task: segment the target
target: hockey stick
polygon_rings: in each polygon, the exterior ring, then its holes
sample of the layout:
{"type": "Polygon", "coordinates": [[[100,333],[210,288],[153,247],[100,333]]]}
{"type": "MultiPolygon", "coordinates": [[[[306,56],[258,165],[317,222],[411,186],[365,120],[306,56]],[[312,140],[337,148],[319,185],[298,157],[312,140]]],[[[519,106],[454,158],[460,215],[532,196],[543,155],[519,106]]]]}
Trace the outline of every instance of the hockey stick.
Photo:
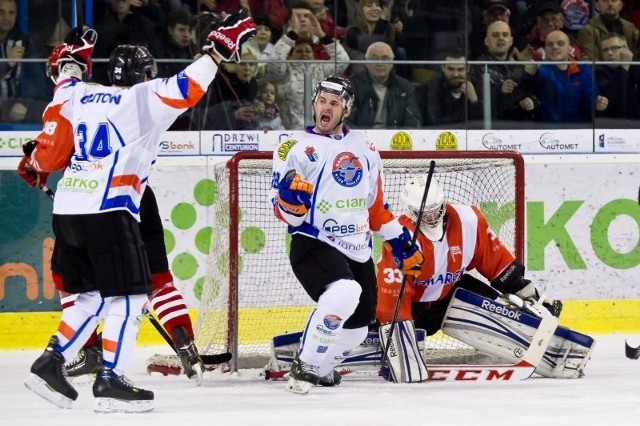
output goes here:
{"type": "MultiPolygon", "coordinates": [[[[514,382],[528,379],[534,373],[535,367],[524,361],[513,364],[493,364],[479,365],[451,364],[426,364],[428,372],[428,380],[432,382],[514,382]]],[[[384,377],[382,370],[356,366],[350,367],[341,366],[335,370],[345,378],[354,379],[375,379],[384,377]]],[[[272,371],[268,369],[265,373],[265,379],[276,381],[286,379],[289,370],[272,371]]]]}
{"type": "MultiPolygon", "coordinates": [[[[384,368],[388,360],[388,354],[392,341],[393,334],[397,324],[397,320],[402,299],[406,285],[407,279],[407,275],[404,275],[402,280],[392,318],[389,334],[387,338],[387,343],[384,348],[381,360],[381,364],[384,368]]],[[[411,249],[416,246],[417,237],[419,232],[419,228],[424,210],[429,189],[431,184],[431,180],[434,172],[435,165],[435,161],[431,159],[430,163],[425,188],[418,213],[416,222],[416,226],[410,245],[411,249]]]]}
{"type": "Polygon", "coordinates": [[[83,0],[73,0],[71,3],[72,23],[71,27],[82,27],[84,22],[83,19],[83,0]]]}
{"type": "Polygon", "coordinates": [[[627,358],[636,360],[640,358],[640,346],[639,346],[635,348],[629,345],[625,339],[625,354],[627,358]]]}
{"type": "MultiPolygon", "coordinates": [[[[150,322],[156,330],[163,338],[168,345],[172,348],[176,355],[179,355],[171,337],[164,328],[148,309],[146,310],[144,315],[148,318],[150,322]]],[[[232,354],[228,352],[218,354],[200,355],[200,357],[205,365],[212,365],[224,363],[230,361],[232,357],[232,354]]]]}
{"type": "Polygon", "coordinates": [[[55,194],[50,188],[45,185],[44,185],[40,188],[53,202],[55,195],[55,194]]]}

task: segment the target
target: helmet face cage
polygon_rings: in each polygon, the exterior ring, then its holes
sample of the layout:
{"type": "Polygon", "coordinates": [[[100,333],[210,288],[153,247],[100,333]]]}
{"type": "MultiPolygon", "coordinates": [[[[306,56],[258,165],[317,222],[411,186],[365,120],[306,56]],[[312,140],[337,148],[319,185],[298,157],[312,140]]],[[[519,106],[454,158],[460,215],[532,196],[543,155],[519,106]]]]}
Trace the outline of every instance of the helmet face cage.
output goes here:
{"type": "Polygon", "coordinates": [[[417,224],[419,211],[427,179],[426,176],[419,176],[412,179],[408,182],[400,196],[401,201],[407,214],[426,236],[432,239],[439,239],[442,233],[443,221],[445,210],[445,198],[443,190],[435,180],[432,180],[427,197],[420,223],[417,224]]]}
{"type": "Polygon", "coordinates": [[[108,74],[111,84],[118,86],[131,86],[145,81],[145,76],[149,78],[154,78],[157,73],[157,65],[155,60],[146,47],[130,45],[122,45],[115,48],[111,54],[108,67],[108,74]]]}
{"type": "Polygon", "coordinates": [[[352,85],[348,79],[333,76],[325,79],[318,83],[315,90],[312,102],[313,106],[320,93],[326,93],[338,96],[344,101],[344,108],[347,110],[351,110],[355,99],[355,94],[352,85]]]}

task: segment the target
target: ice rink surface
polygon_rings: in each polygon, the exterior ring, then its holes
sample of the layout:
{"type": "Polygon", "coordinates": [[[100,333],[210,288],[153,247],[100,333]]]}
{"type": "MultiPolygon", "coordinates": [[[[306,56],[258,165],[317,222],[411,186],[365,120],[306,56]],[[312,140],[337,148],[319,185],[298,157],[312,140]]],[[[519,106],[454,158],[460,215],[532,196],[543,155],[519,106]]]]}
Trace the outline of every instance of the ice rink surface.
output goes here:
{"type": "Polygon", "coordinates": [[[628,360],[624,355],[625,338],[634,346],[640,345],[640,336],[596,336],[597,344],[584,378],[573,380],[551,379],[535,377],[516,383],[453,383],[431,382],[416,384],[394,384],[373,378],[362,380],[345,379],[339,388],[314,388],[309,395],[294,395],[285,391],[283,382],[272,382],[259,378],[256,370],[242,370],[238,375],[206,373],[202,387],[197,387],[184,376],[147,375],[145,367],[147,357],[154,353],[170,353],[169,348],[137,348],[134,363],[128,375],[136,385],[155,391],[156,410],[141,414],[96,414],[92,411],[93,401],[90,383],[85,379],[76,385],[79,395],[73,409],[61,410],[28,391],[21,382],[28,376],[30,365],[42,351],[0,351],[0,424],[9,426],[20,425],[67,426],[134,425],[212,426],[313,425],[335,426],[484,425],[501,426],[516,425],[607,426],[640,425],[640,360],[628,360]]]}

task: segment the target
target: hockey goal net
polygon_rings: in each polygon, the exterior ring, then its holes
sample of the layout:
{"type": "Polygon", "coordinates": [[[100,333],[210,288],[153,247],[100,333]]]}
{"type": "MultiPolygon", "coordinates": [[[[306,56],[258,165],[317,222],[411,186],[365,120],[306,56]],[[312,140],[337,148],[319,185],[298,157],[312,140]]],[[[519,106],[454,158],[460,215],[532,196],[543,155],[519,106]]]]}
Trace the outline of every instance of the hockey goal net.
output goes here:
{"type": "MultiPolygon", "coordinates": [[[[267,364],[272,336],[302,330],[313,303],[299,284],[290,268],[288,254],[290,239],[285,225],[274,218],[270,199],[272,152],[246,152],[235,155],[230,161],[214,165],[214,178],[218,189],[213,209],[211,245],[196,326],[196,342],[202,354],[230,352],[234,355],[232,369],[263,366],[267,364]]],[[[524,201],[524,163],[519,153],[503,151],[381,151],[385,173],[385,188],[387,200],[393,212],[399,215],[399,194],[410,177],[427,172],[430,160],[436,161],[434,178],[443,186],[448,202],[475,205],[481,209],[493,230],[521,262],[523,257],[524,201]]],[[[463,350],[466,345],[440,334],[427,340],[428,353],[437,358],[439,353],[455,353],[463,350]]],[[[382,243],[377,237],[374,241],[374,261],[378,258],[382,243]]],[[[329,208],[321,199],[315,208],[329,208]]],[[[351,200],[343,201],[346,206],[351,200]]]]}

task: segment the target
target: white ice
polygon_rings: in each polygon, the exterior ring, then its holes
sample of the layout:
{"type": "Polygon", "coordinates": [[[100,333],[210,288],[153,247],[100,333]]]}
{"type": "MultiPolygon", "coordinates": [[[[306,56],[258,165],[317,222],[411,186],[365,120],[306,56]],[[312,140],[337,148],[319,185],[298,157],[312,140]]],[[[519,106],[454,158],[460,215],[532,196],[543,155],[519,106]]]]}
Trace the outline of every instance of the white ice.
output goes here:
{"type": "Polygon", "coordinates": [[[624,339],[636,346],[640,344],[640,336],[596,336],[597,345],[583,379],[572,380],[548,379],[535,377],[518,383],[451,383],[393,384],[376,379],[360,380],[346,380],[337,388],[314,388],[309,395],[294,395],[285,391],[283,382],[271,382],[258,378],[254,371],[242,371],[235,376],[207,372],[202,387],[197,387],[184,376],[147,375],[145,368],[146,357],[157,352],[169,354],[168,348],[136,348],[135,360],[128,375],[136,385],[155,391],[156,408],[153,412],[141,414],[95,414],[92,410],[93,400],[90,384],[86,381],[77,385],[79,396],[73,409],[61,410],[51,405],[26,389],[23,384],[31,364],[42,351],[0,351],[0,425],[86,426],[115,425],[227,426],[246,425],[256,426],[271,425],[323,426],[376,425],[384,426],[455,425],[546,425],[577,426],[592,425],[640,425],[640,360],[626,359],[624,353],[624,339]]]}

